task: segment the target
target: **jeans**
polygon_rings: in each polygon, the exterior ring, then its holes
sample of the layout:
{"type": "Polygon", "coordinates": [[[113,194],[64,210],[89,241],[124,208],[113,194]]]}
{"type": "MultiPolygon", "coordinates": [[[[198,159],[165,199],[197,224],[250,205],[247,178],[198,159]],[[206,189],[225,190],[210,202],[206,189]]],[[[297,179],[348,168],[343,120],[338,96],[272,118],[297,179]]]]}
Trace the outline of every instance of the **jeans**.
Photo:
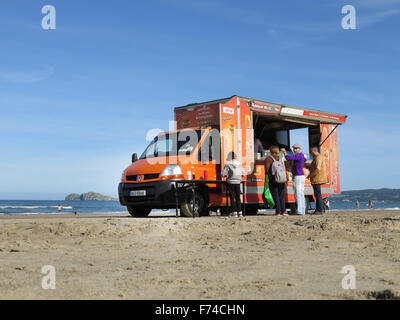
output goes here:
{"type": "Polygon", "coordinates": [[[314,190],[314,194],[316,201],[316,211],[321,213],[324,212],[324,208],[322,196],[321,189],[321,185],[319,184],[312,184],[313,190],[314,190]]]}
{"type": "Polygon", "coordinates": [[[306,211],[305,204],[304,186],[305,184],[305,177],[306,176],[303,175],[299,176],[295,176],[294,179],[294,186],[295,196],[297,204],[297,214],[305,215],[305,209],[306,211]]]}
{"type": "Polygon", "coordinates": [[[270,183],[269,185],[270,191],[276,205],[276,213],[281,213],[281,214],[286,212],[286,192],[285,183],[270,183]]]}
{"type": "Polygon", "coordinates": [[[241,212],[241,197],[240,199],[241,188],[240,184],[233,184],[227,183],[227,187],[229,194],[232,211],[241,212]]]}

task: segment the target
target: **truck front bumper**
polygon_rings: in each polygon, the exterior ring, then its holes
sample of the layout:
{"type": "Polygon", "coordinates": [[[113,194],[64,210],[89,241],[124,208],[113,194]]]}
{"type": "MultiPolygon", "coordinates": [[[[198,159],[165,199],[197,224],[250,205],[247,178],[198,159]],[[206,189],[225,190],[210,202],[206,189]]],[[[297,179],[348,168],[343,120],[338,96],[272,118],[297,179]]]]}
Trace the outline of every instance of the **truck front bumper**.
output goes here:
{"type": "Polygon", "coordinates": [[[120,183],[118,188],[119,198],[120,204],[126,206],[138,206],[149,207],[153,209],[167,209],[176,207],[175,190],[171,181],[165,180],[167,181],[159,181],[143,183],[120,183]],[[145,196],[131,196],[131,191],[142,191],[145,190],[146,194],[145,196]]]}

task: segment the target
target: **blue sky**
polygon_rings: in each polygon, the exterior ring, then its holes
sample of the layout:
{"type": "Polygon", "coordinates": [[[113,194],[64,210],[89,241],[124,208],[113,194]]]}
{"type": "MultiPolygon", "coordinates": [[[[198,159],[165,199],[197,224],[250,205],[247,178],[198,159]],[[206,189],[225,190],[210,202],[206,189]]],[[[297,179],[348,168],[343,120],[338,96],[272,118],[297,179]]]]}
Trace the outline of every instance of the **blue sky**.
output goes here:
{"type": "Polygon", "coordinates": [[[95,191],[115,195],[121,172],[129,163],[131,152],[141,153],[146,145],[146,132],[153,128],[168,129],[168,121],[173,119],[173,106],[239,94],[272,101],[348,114],[348,123],[339,129],[342,190],[400,186],[399,151],[397,140],[400,135],[400,92],[399,88],[400,62],[400,0],[374,0],[352,1],[317,0],[313,1],[159,0],[145,1],[1,0],[0,8],[0,199],[31,198],[59,199],[71,192],[95,191]],[[344,30],[341,26],[341,7],[347,4],[354,5],[357,11],[357,30],[344,30]],[[41,28],[42,6],[48,4],[55,6],[57,13],[57,29],[45,31],[41,28]]]}

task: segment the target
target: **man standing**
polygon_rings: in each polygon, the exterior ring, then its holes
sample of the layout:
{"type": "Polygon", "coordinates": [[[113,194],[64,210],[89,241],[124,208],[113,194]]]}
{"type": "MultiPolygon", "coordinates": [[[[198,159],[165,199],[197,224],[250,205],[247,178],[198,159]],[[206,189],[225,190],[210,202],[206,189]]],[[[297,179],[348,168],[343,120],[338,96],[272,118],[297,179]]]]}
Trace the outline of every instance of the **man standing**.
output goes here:
{"type": "Polygon", "coordinates": [[[312,214],[321,215],[324,211],[324,203],[322,198],[321,185],[330,182],[327,175],[323,157],[319,152],[318,147],[312,147],[311,152],[313,159],[310,169],[310,178],[312,186],[314,191],[314,195],[316,200],[316,211],[312,214]]]}
{"type": "Polygon", "coordinates": [[[287,160],[293,160],[292,173],[294,183],[295,195],[297,205],[297,215],[305,215],[306,208],[305,207],[305,198],[304,193],[305,177],[303,168],[305,163],[306,159],[304,155],[301,151],[301,145],[295,144],[293,146],[294,156],[288,156],[285,148],[281,148],[281,150],[285,156],[287,160]]]}
{"type": "Polygon", "coordinates": [[[227,161],[229,161],[224,168],[221,173],[221,177],[227,177],[227,190],[229,193],[232,210],[230,216],[235,217],[242,217],[241,201],[240,197],[241,191],[241,182],[245,174],[244,169],[240,162],[236,160],[236,156],[233,151],[228,154],[227,161]]]}

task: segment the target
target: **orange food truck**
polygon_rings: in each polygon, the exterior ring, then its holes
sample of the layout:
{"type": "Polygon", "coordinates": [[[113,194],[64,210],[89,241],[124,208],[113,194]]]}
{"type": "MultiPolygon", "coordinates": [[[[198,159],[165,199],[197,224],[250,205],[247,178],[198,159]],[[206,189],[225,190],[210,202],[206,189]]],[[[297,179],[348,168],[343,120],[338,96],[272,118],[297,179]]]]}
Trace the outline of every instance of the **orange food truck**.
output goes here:
{"type": "MultiPolygon", "coordinates": [[[[307,153],[310,146],[319,146],[324,159],[330,183],[322,186],[323,199],[340,192],[339,158],[338,151],[338,126],[346,122],[347,115],[286,105],[235,95],[228,98],[192,104],[175,108],[176,130],[158,134],[139,158],[135,152],[132,156],[132,163],[123,173],[119,187],[119,199],[121,204],[126,206],[131,215],[137,217],[147,216],[154,209],[172,209],[179,206],[182,216],[209,215],[210,211],[219,211],[223,215],[228,213],[226,191],[221,179],[221,172],[226,163],[228,154],[233,150],[245,169],[246,174],[242,188],[246,214],[256,214],[260,208],[266,208],[264,197],[265,172],[264,162],[270,151],[255,153],[254,140],[259,139],[266,151],[273,144],[285,149],[291,154],[290,130],[303,129],[308,133],[309,146],[303,146],[303,152],[307,153]],[[177,188],[176,181],[192,181],[197,183],[181,183],[181,188],[177,188]]],[[[296,211],[293,183],[291,173],[291,161],[286,161],[287,175],[287,204],[291,211],[296,211]]],[[[305,185],[306,204],[315,201],[311,184],[308,178],[305,185]]],[[[307,178],[310,158],[306,163],[304,170],[307,178]]]]}

